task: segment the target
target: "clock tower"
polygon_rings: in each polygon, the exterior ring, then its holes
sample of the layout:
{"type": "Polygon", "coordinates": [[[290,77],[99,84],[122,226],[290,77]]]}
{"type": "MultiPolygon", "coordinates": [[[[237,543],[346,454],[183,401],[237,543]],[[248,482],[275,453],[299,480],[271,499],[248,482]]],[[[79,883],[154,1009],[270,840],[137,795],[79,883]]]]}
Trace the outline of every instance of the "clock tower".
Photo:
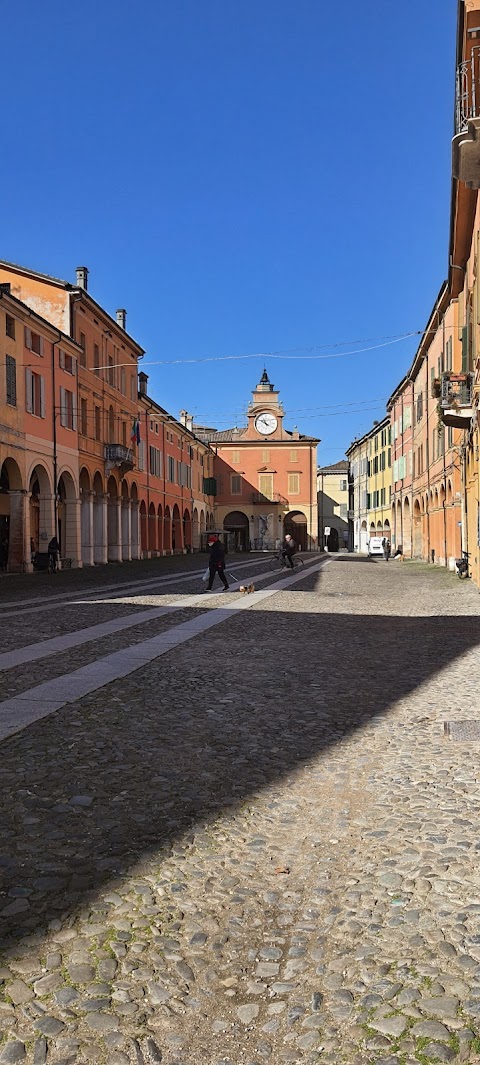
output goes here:
{"type": "Polygon", "coordinates": [[[284,438],[283,422],[284,414],[283,406],[279,399],[279,391],[275,389],[268,376],[266,369],[264,369],[262,376],[252,394],[252,398],[247,411],[248,425],[243,439],[256,440],[278,440],[284,438]]]}

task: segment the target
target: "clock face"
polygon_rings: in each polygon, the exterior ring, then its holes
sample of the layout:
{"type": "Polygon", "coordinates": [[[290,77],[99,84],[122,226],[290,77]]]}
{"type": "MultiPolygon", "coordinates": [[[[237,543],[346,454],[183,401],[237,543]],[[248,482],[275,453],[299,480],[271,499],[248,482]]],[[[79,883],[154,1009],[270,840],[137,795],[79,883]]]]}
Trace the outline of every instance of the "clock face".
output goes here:
{"type": "Polygon", "coordinates": [[[255,429],[262,435],[269,435],[275,431],[278,423],[276,417],[270,413],[266,412],[258,415],[255,421],[255,429]]]}

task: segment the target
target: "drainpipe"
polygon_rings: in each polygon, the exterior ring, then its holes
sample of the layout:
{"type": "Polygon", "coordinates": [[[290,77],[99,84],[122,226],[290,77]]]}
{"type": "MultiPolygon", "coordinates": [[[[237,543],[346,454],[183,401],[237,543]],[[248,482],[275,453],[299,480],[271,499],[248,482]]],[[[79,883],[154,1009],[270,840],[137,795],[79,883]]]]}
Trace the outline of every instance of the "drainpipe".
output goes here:
{"type": "Polygon", "coordinates": [[[431,541],[430,534],[430,448],[429,417],[429,386],[430,380],[429,357],[427,352],[426,359],[426,454],[425,454],[427,478],[427,508],[426,512],[427,516],[427,562],[431,560],[431,552],[430,545],[431,541]]]}
{"type": "MultiPolygon", "coordinates": [[[[52,429],[53,445],[53,466],[54,488],[54,534],[58,541],[58,470],[57,447],[56,419],[57,417],[55,379],[55,349],[56,345],[59,341],[52,341],[52,389],[53,393],[52,412],[53,425],[52,429]]],[[[61,334],[59,334],[60,341],[61,334]]]]}
{"type": "Polygon", "coordinates": [[[445,427],[444,429],[444,437],[443,466],[443,484],[444,488],[443,509],[444,544],[444,564],[446,568],[448,568],[447,549],[447,524],[446,501],[446,470],[445,447],[445,427]]]}
{"type": "Polygon", "coordinates": [[[461,459],[462,475],[461,519],[461,550],[467,552],[468,550],[468,526],[467,522],[468,516],[467,502],[466,485],[466,453],[467,449],[464,435],[464,441],[462,445],[461,459]]]}

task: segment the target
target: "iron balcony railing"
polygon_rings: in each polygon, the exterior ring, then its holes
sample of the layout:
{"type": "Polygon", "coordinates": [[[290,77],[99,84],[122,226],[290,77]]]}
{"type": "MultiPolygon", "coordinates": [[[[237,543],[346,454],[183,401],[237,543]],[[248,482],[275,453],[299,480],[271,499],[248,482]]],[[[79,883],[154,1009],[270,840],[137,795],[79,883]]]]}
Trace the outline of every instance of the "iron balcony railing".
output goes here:
{"type": "Polygon", "coordinates": [[[114,466],[125,465],[130,465],[133,469],[133,450],[121,444],[105,444],[105,457],[106,461],[114,466]]]}
{"type": "Polygon", "coordinates": [[[288,500],[279,493],[271,493],[267,495],[259,492],[257,493],[253,493],[252,498],[252,503],[255,504],[275,503],[284,505],[288,505],[288,500]]]}
{"type": "Polygon", "coordinates": [[[470,58],[461,63],[457,69],[456,88],[456,134],[466,132],[469,120],[480,116],[480,45],[472,48],[470,58]]]}
{"type": "Polygon", "coordinates": [[[441,390],[440,401],[443,409],[460,408],[468,408],[472,407],[473,397],[473,375],[470,373],[459,373],[447,372],[442,375],[441,382],[441,390]]]}

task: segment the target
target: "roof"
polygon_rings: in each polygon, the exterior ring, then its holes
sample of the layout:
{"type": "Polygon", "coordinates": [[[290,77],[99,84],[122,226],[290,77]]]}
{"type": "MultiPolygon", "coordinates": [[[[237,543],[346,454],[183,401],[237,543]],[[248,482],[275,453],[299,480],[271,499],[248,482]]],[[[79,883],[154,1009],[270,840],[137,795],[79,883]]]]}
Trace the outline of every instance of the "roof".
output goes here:
{"type": "Polygon", "coordinates": [[[48,328],[48,330],[62,338],[62,342],[72,346],[80,353],[82,350],[81,346],[70,336],[66,334],[46,319],[44,318],[22,301],[0,286],[0,299],[5,299],[7,303],[18,307],[36,322],[41,322],[43,326],[48,328]]]}
{"type": "Polygon", "coordinates": [[[0,266],[34,277],[65,289],[65,291],[80,294],[93,304],[96,309],[123,334],[142,357],[146,350],[124,329],[120,329],[118,323],[115,318],[92,297],[88,290],[80,286],[72,284],[61,279],[35,271],[21,265],[0,259],[0,266]]]}
{"type": "Polygon", "coordinates": [[[200,437],[194,430],[191,430],[180,421],[172,415],[155,400],[146,393],[138,392],[138,402],[145,401],[149,406],[146,414],[156,414],[173,425],[182,433],[193,439],[198,443],[208,448],[208,441],[204,438],[200,437]]]}
{"type": "Polygon", "coordinates": [[[319,467],[317,471],[320,474],[326,474],[336,472],[348,472],[349,466],[349,462],[345,459],[331,465],[323,467],[319,467]]]}
{"type": "Polygon", "coordinates": [[[346,450],[346,454],[347,456],[358,446],[363,443],[390,424],[390,415],[388,414],[380,421],[376,421],[368,431],[359,438],[354,440],[346,450]]]}
{"type": "MultiPolygon", "coordinates": [[[[199,427],[194,426],[193,431],[204,440],[210,443],[225,443],[229,442],[234,443],[243,437],[247,431],[247,427],[222,430],[203,430],[199,427]]],[[[294,441],[318,443],[319,439],[301,434],[294,434],[284,429],[284,433],[294,441]]],[[[269,440],[269,444],[281,443],[281,440],[269,440]]],[[[253,443],[250,439],[248,442],[253,443]]],[[[264,445],[266,441],[262,441],[264,445]]]]}

